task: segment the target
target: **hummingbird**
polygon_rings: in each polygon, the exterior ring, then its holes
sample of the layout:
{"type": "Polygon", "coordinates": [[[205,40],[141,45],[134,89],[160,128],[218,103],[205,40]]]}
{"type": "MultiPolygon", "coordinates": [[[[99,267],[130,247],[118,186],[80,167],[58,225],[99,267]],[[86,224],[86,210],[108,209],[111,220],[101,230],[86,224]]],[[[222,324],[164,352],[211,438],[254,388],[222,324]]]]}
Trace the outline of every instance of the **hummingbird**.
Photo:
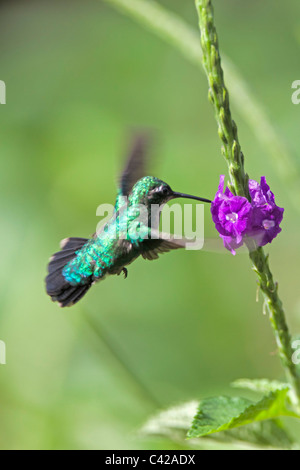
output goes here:
{"type": "Polygon", "coordinates": [[[147,136],[140,134],[133,139],[126,165],[120,178],[118,192],[113,215],[107,223],[89,239],[85,238],[68,238],[62,241],[60,245],[61,250],[52,256],[48,265],[48,274],[46,278],[46,290],[49,296],[62,307],[69,307],[76,304],[88,291],[94,284],[105,279],[109,275],[119,275],[123,272],[126,279],[128,274],[127,267],[140,256],[147,260],[156,260],[160,254],[185,247],[184,240],[176,240],[171,235],[166,239],[159,231],[159,216],[156,221],[156,227],[150,227],[150,220],[153,224],[151,208],[159,206],[159,215],[163,206],[169,201],[176,198],[186,198],[211,204],[211,200],[173,191],[167,183],[153,176],[146,176],[145,166],[148,144],[147,136]],[[148,221],[138,222],[140,204],[147,209],[148,221]],[[138,236],[132,234],[132,227],[139,225],[138,236]],[[120,235],[116,237],[116,233],[120,235]]]}

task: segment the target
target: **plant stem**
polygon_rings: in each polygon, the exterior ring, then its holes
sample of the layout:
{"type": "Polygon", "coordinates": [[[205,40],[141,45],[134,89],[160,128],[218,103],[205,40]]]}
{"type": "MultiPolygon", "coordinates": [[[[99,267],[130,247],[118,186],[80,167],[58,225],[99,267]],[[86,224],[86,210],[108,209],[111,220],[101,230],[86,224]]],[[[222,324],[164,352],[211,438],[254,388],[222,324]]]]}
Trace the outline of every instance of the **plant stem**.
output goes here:
{"type": "MultiPolygon", "coordinates": [[[[237,110],[247,123],[273,162],[278,174],[288,189],[289,199],[299,213],[300,209],[298,202],[300,198],[299,176],[300,170],[295,158],[291,155],[269,119],[265,111],[251,91],[236,67],[229,58],[222,54],[222,62],[230,89],[233,84],[231,91],[231,98],[237,110]]],[[[145,0],[101,0],[134,19],[162,39],[177,49],[188,60],[202,70],[202,55],[198,33],[174,13],[169,11],[154,0],[149,1],[145,0]]]]}
{"type": "MultiPolygon", "coordinates": [[[[209,97],[214,107],[219,128],[219,135],[223,143],[222,152],[227,162],[230,176],[231,188],[237,195],[249,198],[248,183],[248,177],[244,169],[244,159],[238,138],[237,127],[231,116],[229,95],[224,82],[224,74],[222,68],[218,42],[218,38],[214,22],[212,0],[195,0],[199,18],[203,56],[203,61],[209,84],[209,97]]],[[[251,246],[249,241],[248,246],[253,267],[259,278],[259,285],[264,297],[264,301],[268,308],[271,322],[275,335],[281,360],[293,392],[294,403],[300,406],[300,381],[296,373],[296,368],[292,360],[293,351],[291,344],[291,338],[288,328],[282,304],[278,294],[278,285],[274,281],[269,265],[268,258],[265,254],[263,249],[251,246]]]]}

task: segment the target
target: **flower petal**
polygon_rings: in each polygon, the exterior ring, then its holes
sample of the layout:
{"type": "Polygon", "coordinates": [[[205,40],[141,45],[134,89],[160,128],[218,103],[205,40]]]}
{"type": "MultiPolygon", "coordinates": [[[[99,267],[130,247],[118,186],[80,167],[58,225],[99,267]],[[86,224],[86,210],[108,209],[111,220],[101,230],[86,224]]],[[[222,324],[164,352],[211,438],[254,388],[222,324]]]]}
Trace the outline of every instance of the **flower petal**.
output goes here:
{"type": "Polygon", "coordinates": [[[215,224],[216,228],[223,240],[225,247],[234,255],[236,249],[243,245],[245,236],[254,238],[258,246],[263,246],[271,242],[281,232],[280,223],[282,222],[284,210],[275,204],[275,197],[266,181],[266,178],[262,175],[260,184],[254,180],[249,180],[249,190],[251,198],[251,204],[245,197],[236,196],[226,187],[224,192],[225,177],[223,174],[220,178],[219,187],[211,207],[212,218],[215,224]]]}

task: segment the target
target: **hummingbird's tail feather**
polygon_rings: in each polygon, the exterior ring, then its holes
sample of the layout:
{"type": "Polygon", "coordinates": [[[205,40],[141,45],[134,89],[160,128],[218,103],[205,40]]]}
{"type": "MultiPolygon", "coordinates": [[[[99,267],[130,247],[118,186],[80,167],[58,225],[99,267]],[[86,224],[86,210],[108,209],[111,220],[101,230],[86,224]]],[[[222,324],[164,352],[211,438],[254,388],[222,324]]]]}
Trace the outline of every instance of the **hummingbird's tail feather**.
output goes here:
{"type": "Polygon", "coordinates": [[[83,286],[81,285],[74,287],[75,286],[70,286],[59,295],[54,298],[52,297],[53,300],[59,302],[60,307],[69,307],[75,305],[87,292],[90,288],[92,284],[91,283],[83,286]]]}
{"type": "Polygon", "coordinates": [[[62,250],[51,257],[48,267],[48,271],[49,273],[46,279],[46,289],[53,301],[59,302],[60,306],[63,307],[71,306],[77,303],[86,293],[92,285],[92,279],[86,279],[86,285],[79,284],[75,286],[71,285],[65,278],[62,271],[67,264],[76,256],[76,252],[82,248],[87,243],[88,239],[78,238],[70,238],[62,241],[61,246],[62,250]]]}

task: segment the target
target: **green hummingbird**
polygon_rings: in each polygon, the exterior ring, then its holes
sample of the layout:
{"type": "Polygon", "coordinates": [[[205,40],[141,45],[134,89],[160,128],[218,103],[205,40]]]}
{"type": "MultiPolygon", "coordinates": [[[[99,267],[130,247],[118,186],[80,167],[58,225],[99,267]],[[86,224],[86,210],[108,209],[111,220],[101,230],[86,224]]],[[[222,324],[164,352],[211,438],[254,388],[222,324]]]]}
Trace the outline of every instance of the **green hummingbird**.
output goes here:
{"type": "Polygon", "coordinates": [[[128,272],[126,267],[140,256],[149,260],[157,259],[159,254],[172,250],[185,247],[185,241],[175,239],[170,236],[166,239],[159,231],[159,218],[163,205],[174,198],[187,198],[209,203],[210,200],[173,191],[169,185],[156,177],[145,176],[145,167],[148,139],[143,134],[135,137],[126,166],[120,179],[119,189],[113,216],[91,239],[79,238],[67,238],[61,242],[61,250],[52,256],[48,265],[48,275],[46,279],[46,288],[48,295],[62,307],[72,306],[78,302],[87,292],[93,284],[104,279],[108,275],[119,275],[123,272],[126,279],[128,272]],[[140,221],[140,206],[146,208],[147,214],[147,220],[140,221]],[[158,216],[153,217],[153,207],[159,207],[158,216]],[[153,228],[153,219],[157,220],[153,228]]]}

